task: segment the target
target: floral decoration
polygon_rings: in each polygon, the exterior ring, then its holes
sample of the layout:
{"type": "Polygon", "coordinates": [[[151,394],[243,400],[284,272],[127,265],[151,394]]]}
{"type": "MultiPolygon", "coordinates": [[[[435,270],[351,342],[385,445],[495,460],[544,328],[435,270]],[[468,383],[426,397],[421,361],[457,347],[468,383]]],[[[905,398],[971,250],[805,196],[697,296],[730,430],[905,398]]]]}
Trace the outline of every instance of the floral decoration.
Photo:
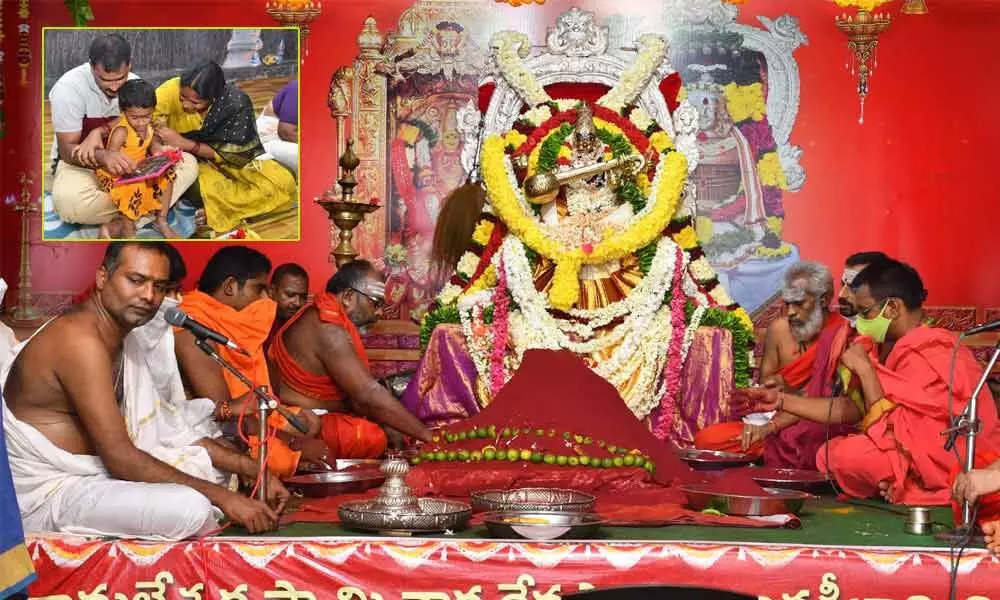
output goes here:
{"type": "Polygon", "coordinates": [[[666,41],[660,36],[653,34],[643,34],[638,41],[639,51],[634,61],[624,70],[613,88],[598,100],[597,104],[618,112],[633,101],[648,84],[665,57],[667,49],[666,41]]]}
{"type": "Polygon", "coordinates": [[[527,57],[531,51],[531,41],[527,35],[520,32],[505,31],[494,34],[491,43],[496,49],[496,60],[500,71],[507,82],[529,106],[536,106],[547,102],[551,100],[547,93],[531,72],[523,64],[522,59],[527,57]]]}

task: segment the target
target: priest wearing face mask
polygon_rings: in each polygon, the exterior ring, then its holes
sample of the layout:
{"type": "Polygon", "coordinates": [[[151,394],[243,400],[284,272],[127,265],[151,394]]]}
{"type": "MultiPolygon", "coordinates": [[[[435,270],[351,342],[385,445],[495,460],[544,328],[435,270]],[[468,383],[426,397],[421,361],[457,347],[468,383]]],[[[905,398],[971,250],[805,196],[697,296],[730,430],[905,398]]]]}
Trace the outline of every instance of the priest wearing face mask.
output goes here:
{"type": "MultiPolygon", "coordinates": [[[[965,446],[961,437],[956,444],[957,452],[945,450],[943,431],[950,426],[950,418],[965,409],[982,369],[968,348],[959,347],[955,364],[951,414],[948,405],[949,368],[957,340],[952,332],[923,324],[922,304],[926,295],[920,276],[911,266],[891,259],[869,265],[855,277],[850,285],[857,314],[856,329],[862,337],[843,353],[840,360],[863,391],[859,398],[835,397],[826,402],[770,390],[750,390],[758,409],[779,409],[816,422],[859,423],[859,433],[831,440],[817,451],[816,460],[819,469],[832,475],[841,489],[850,496],[864,498],[881,495],[893,503],[909,505],[948,505],[952,490],[951,479],[965,446]]],[[[992,448],[1000,448],[996,406],[988,390],[982,390],[979,399],[979,417],[982,422],[981,443],[992,448]]]]}
{"type": "Polygon", "coordinates": [[[854,295],[851,288],[851,284],[856,276],[867,267],[872,264],[885,261],[891,258],[879,251],[864,251],[852,254],[846,259],[841,279],[841,288],[838,298],[838,310],[853,326],[857,316],[854,304],[854,295]]]}
{"type": "MultiPolygon", "coordinates": [[[[267,294],[271,264],[268,258],[256,250],[243,246],[232,245],[221,248],[209,260],[197,284],[197,290],[184,295],[179,307],[195,320],[227,337],[248,354],[244,354],[220,345],[214,345],[218,354],[254,383],[255,387],[265,387],[273,394],[277,386],[270,373],[263,346],[270,332],[276,313],[276,303],[267,294]]],[[[189,330],[177,329],[175,352],[187,387],[195,396],[209,398],[216,406],[215,419],[221,422],[238,423],[240,414],[244,414],[244,435],[254,457],[257,443],[256,402],[254,393],[238,378],[223,368],[196,346],[196,339],[189,330]]],[[[311,411],[291,409],[309,430],[304,436],[276,411],[271,414],[271,426],[278,429],[279,437],[269,445],[268,464],[270,471],[281,478],[294,474],[302,458],[315,462],[324,460],[326,454],[322,443],[314,437],[319,431],[319,420],[311,411]]]]}

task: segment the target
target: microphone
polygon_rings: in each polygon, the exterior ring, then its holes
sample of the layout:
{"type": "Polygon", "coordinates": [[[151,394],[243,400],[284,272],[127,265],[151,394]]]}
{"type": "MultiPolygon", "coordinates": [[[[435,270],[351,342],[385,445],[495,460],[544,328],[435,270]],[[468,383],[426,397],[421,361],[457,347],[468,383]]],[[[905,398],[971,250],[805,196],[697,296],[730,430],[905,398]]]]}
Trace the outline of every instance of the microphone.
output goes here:
{"type": "Polygon", "coordinates": [[[961,333],[962,337],[995,330],[1000,329],[1000,320],[994,320],[994,321],[977,326],[963,332],[961,333]]]}
{"type": "Polygon", "coordinates": [[[197,338],[203,340],[209,340],[225,346],[248,357],[249,353],[221,334],[211,329],[195,320],[177,307],[168,307],[164,313],[164,319],[171,325],[183,328],[189,331],[197,338]]]}

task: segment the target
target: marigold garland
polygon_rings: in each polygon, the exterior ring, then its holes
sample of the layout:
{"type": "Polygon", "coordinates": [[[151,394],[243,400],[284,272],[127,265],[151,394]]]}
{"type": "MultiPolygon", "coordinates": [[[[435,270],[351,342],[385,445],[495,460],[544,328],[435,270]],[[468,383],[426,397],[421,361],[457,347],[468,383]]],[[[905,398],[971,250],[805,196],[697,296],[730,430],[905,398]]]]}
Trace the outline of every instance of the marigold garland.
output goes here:
{"type": "Polygon", "coordinates": [[[498,217],[509,226],[510,231],[536,252],[556,263],[555,275],[550,293],[550,300],[557,309],[566,310],[575,304],[579,296],[578,280],[580,267],[584,264],[600,264],[619,259],[649,244],[662,234],[664,228],[678,207],[686,175],[687,159],[681,152],[670,152],[660,167],[662,171],[654,182],[657,203],[643,216],[638,217],[628,229],[620,235],[606,238],[586,251],[582,248],[568,248],[548,238],[535,219],[525,212],[516,192],[512,189],[508,178],[503,139],[498,136],[492,136],[485,141],[482,151],[481,172],[493,207],[498,217]]]}

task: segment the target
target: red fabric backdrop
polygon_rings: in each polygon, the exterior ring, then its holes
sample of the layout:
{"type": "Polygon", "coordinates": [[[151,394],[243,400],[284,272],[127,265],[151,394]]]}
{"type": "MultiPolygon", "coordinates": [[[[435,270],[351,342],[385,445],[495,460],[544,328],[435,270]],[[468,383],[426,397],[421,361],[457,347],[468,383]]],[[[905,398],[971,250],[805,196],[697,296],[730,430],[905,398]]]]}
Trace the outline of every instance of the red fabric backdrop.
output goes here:
{"type": "MultiPolygon", "coordinates": [[[[994,56],[996,32],[1000,30],[1000,3],[984,0],[929,0],[930,16],[899,16],[883,39],[864,126],[858,124],[853,78],[844,68],[848,55],[844,38],[831,21],[839,9],[825,0],[750,0],[741,7],[741,21],[756,25],[756,15],[776,16],[789,11],[799,18],[810,43],[795,52],[801,69],[801,108],[791,140],[804,149],[803,163],[808,179],[803,191],[784,195],[787,215],[784,238],[798,245],[804,257],[836,265],[852,250],[878,248],[911,262],[924,274],[932,305],[1000,306],[1000,280],[989,273],[1000,255],[993,239],[999,210],[995,205],[992,154],[1000,145],[1000,118],[994,98],[1000,97],[1000,68],[994,56]]],[[[302,241],[261,245],[276,263],[292,260],[303,264],[313,276],[313,289],[319,289],[334,269],[327,259],[330,235],[327,218],[312,201],[334,180],[337,155],[333,122],[325,103],[332,70],[351,61],[356,52],[355,38],[366,16],[373,15],[383,31],[392,26],[410,0],[330,0],[308,39],[310,52],[302,68],[302,241]]],[[[3,2],[7,130],[3,143],[2,196],[17,192],[17,171],[40,171],[40,26],[70,25],[63,2],[31,0],[32,68],[28,87],[19,86],[17,60],[17,2],[3,2]]],[[[263,10],[264,0],[93,0],[94,26],[257,26],[274,24],[263,10]]],[[[77,244],[37,245],[33,253],[36,291],[78,291],[89,285],[102,245],[77,244]]],[[[0,272],[13,286],[17,281],[19,227],[16,215],[6,207],[0,210],[0,272]]],[[[216,246],[192,242],[182,246],[193,281],[216,246]]],[[[612,10],[613,2],[549,0],[544,9],[555,14],[574,4],[590,9],[612,10]]],[[[895,14],[901,1],[886,6],[895,14]]]]}

